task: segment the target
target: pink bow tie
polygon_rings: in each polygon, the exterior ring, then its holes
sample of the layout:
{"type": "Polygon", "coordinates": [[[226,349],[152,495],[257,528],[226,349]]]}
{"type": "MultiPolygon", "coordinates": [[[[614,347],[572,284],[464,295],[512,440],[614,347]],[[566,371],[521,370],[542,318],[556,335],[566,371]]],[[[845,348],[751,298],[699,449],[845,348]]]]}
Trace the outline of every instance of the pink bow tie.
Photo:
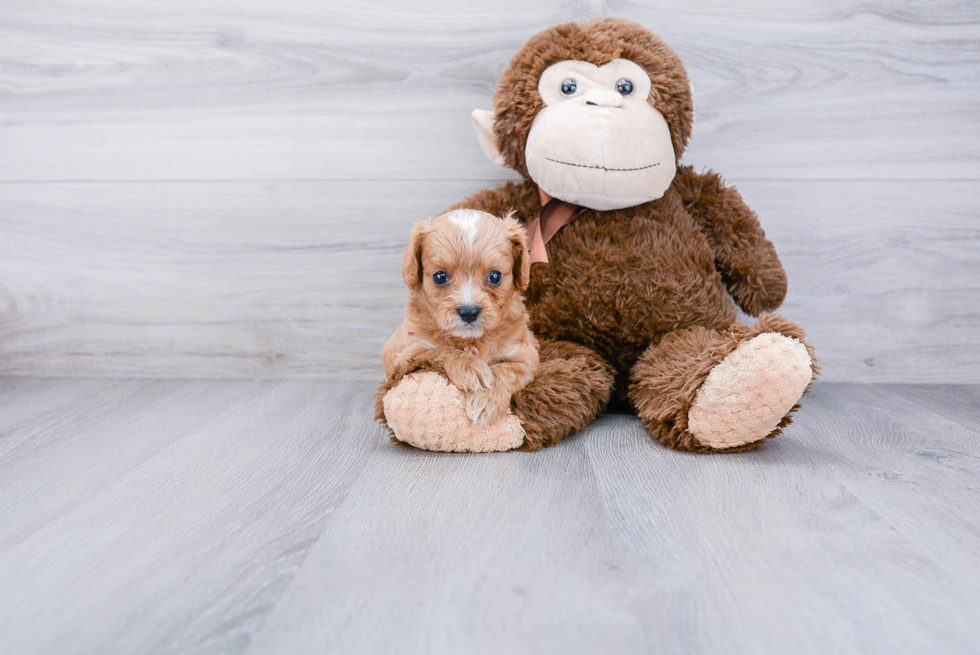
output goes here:
{"type": "Polygon", "coordinates": [[[527,229],[530,240],[529,250],[531,263],[539,262],[544,263],[550,263],[545,246],[558,231],[563,226],[570,221],[578,214],[582,207],[551,197],[539,188],[542,208],[540,216],[529,223],[527,229]]]}

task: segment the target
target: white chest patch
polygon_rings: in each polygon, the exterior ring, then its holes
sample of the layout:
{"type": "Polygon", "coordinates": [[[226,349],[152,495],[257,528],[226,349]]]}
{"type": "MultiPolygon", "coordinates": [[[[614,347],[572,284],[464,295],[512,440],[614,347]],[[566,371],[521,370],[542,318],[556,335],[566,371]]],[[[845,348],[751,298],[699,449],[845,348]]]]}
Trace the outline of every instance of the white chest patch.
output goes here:
{"type": "Polygon", "coordinates": [[[450,221],[460,227],[468,243],[473,244],[477,235],[477,223],[480,218],[480,214],[473,210],[462,209],[453,211],[448,217],[450,221]]]}

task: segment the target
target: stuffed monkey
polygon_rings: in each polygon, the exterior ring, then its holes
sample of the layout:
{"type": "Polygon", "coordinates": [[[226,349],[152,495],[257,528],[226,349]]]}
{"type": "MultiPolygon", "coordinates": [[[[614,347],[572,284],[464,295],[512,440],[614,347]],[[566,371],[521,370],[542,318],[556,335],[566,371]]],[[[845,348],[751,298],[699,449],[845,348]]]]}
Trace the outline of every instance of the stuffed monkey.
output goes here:
{"type": "MultiPolygon", "coordinates": [[[[525,180],[478,192],[452,208],[472,208],[500,216],[512,211],[527,225],[533,262],[526,300],[534,333],[541,345],[539,376],[515,396],[508,421],[472,428],[479,431],[479,446],[458,450],[541,449],[589,426],[612,399],[636,412],[651,435],[669,447],[698,452],[724,452],[752,449],[784,429],[817,372],[815,356],[800,326],[770,312],[783,302],[787,286],[785,271],[756,217],[737,192],[712,171],[700,173],[679,163],[694,125],[691,88],[680,58],[660,38],[636,23],[614,17],[558,25],[533,36],[512,58],[499,80],[493,100],[494,111],[473,111],[479,141],[490,160],[517,171],[525,180]],[[735,305],[758,320],[751,327],[738,321],[735,305]]],[[[444,449],[434,427],[462,411],[448,381],[437,372],[425,371],[381,383],[375,415],[401,440],[423,448],[444,449]]],[[[462,426],[453,443],[469,438],[462,426]]]]}

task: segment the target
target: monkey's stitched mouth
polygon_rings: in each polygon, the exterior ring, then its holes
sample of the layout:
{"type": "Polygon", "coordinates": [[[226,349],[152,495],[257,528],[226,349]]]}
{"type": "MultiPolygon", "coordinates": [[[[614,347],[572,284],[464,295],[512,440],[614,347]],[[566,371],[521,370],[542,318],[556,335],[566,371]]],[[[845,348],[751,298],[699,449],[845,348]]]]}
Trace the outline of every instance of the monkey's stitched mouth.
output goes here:
{"type": "Polygon", "coordinates": [[[598,169],[606,171],[621,172],[639,171],[651,168],[659,165],[659,163],[655,163],[647,166],[632,168],[608,168],[596,165],[587,165],[568,162],[557,160],[546,156],[546,160],[565,165],[593,169],[598,169]]]}

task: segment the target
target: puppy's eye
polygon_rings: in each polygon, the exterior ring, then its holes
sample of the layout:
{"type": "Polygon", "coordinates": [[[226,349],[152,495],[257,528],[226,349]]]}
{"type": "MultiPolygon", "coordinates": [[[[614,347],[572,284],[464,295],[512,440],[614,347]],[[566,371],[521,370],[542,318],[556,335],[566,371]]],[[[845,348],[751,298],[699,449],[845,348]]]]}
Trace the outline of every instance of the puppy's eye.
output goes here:
{"type": "Polygon", "coordinates": [[[443,286],[448,283],[449,279],[448,274],[444,271],[438,271],[433,275],[433,279],[434,283],[438,286],[443,286]]]}
{"type": "Polygon", "coordinates": [[[502,274],[496,270],[492,270],[487,277],[487,282],[492,285],[496,286],[500,284],[502,280],[502,274]]]}
{"type": "Polygon", "coordinates": [[[634,90],[634,84],[629,80],[624,78],[619,80],[616,85],[616,89],[623,97],[628,96],[632,94],[634,90]]]}
{"type": "Polygon", "coordinates": [[[570,78],[564,80],[561,85],[560,90],[563,95],[568,96],[573,96],[577,89],[577,84],[576,80],[570,78]]]}

